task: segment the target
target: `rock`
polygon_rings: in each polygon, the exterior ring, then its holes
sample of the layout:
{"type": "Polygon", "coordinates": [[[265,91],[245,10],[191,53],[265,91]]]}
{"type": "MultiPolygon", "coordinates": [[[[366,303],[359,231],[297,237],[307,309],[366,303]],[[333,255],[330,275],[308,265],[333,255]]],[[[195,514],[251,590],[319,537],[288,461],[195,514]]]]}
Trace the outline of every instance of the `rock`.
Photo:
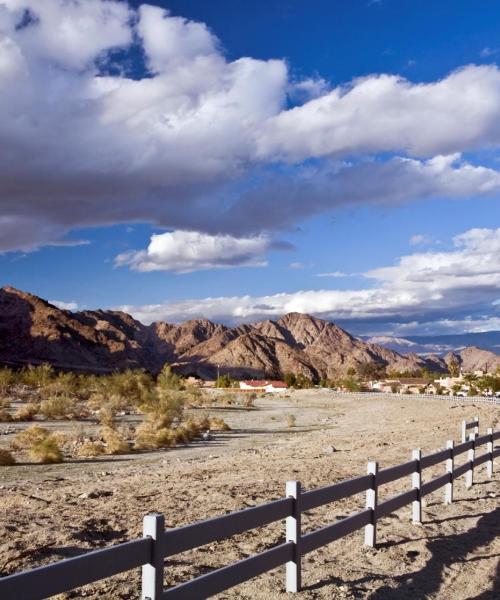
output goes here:
{"type": "Polygon", "coordinates": [[[324,450],[325,454],[332,454],[338,451],[337,450],[334,446],[327,446],[324,450]]]}
{"type": "Polygon", "coordinates": [[[85,492],[77,496],[81,499],[94,499],[104,497],[108,497],[113,495],[113,491],[101,490],[96,490],[89,492],[85,492]]]}

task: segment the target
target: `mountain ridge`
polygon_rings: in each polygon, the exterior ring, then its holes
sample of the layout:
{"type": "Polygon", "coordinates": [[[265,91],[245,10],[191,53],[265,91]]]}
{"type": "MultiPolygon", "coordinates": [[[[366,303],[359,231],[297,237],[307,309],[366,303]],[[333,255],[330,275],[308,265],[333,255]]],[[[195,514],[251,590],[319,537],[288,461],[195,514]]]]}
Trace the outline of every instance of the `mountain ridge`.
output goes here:
{"type": "MultiPolygon", "coordinates": [[[[238,377],[279,377],[286,372],[302,373],[311,379],[332,378],[346,374],[349,368],[360,369],[366,363],[399,371],[415,371],[425,368],[443,371],[447,369],[446,359],[438,357],[425,358],[416,354],[404,355],[377,344],[368,343],[353,336],[336,324],[302,313],[289,313],[277,319],[231,327],[204,319],[194,319],[178,324],[160,322],[144,325],[123,311],[103,310],[68,311],[60,308],[34,295],[7,286],[0,289],[0,361],[6,364],[20,364],[48,362],[57,367],[85,371],[102,372],[132,368],[143,368],[157,373],[166,361],[182,374],[214,379],[217,370],[238,377]]],[[[489,354],[478,357],[477,352],[468,357],[474,363],[492,359],[489,354]]]]}

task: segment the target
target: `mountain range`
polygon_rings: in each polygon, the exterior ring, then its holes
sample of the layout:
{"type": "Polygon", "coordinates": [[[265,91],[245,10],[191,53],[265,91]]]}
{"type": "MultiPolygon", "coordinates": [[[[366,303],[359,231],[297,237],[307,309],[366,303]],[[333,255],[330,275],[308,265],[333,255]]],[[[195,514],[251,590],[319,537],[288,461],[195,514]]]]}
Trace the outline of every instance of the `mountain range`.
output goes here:
{"type": "Polygon", "coordinates": [[[489,331],[485,332],[477,332],[458,334],[430,335],[423,336],[421,335],[401,337],[385,336],[362,337],[364,341],[381,345],[401,353],[412,352],[419,354],[428,354],[432,353],[443,354],[447,352],[457,352],[467,347],[474,346],[496,353],[500,352],[500,331],[489,331]]]}
{"type": "MultiPolygon", "coordinates": [[[[331,322],[300,313],[289,313],[274,322],[270,320],[230,327],[203,319],[190,320],[179,324],[161,322],[145,325],[122,311],[100,310],[73,312],[59,308],[36,296],[8,286],[0,289],[0,363],[14,366],[47,362],[59,368],[99,373],[139,367],[157,373],[167,361],[181,374],[211,379],[219,372],[242,378],[280,377],[286,372],[301,373],[314,380],[344,376],[350,367],[356,368],[371,363],[399,371],[416,371],[423,368],[445,372],[452,356],[421,356],[415,353],[402,354],[378,344],[358,339],[331,322]]],[[[500,355],[476,348],[467,348],[454,355],[464,369],[488,366],[493,371],[500,363],[500,355]]]]}

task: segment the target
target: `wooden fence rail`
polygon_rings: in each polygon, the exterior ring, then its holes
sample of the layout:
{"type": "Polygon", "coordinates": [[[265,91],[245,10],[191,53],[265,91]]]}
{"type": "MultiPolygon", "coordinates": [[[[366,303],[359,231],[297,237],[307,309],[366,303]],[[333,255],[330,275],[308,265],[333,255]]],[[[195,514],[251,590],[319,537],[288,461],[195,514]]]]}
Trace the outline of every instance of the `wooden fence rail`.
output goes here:
{"type": "Polygon", "coordinates": [[[146,515],[144,519],[144,537],[108,548],[95,551],[28,571],[0,578],[0,599],[40,600],[142,566],[142,600],[207,598],[282,565],[286,564],[286,590],[297,593],[301,587],[301,560],[303,555],[365,527],[365,544],[375,546],[378,520],[411,503],[413,522],[420,522],[422,518],[422,498],[444,487],[444,503],[452,503],[454,481],[465,474],[467,487],[473,484],[474,468],[486,463],[487,478],[493,478],[493,460],[500,455],[500,448],[494,448],[494,442],[500,438],[500,431],[487,430],[487,434],[477,437],[477,417],[470,428],[475,428],[469,439],[455,446],[452,440],[447,441],[446,448],[422,457],[420,450],[415,450],[410,461],[380,470],[377,463],[368,463],[369,474],[303,493],[299,482],[287,482],[285,498],[174,529],[165,529],[164,516],[159,514],[146,515]],[[284,519],[286,524],[284,542],[261,553],[203,575],[169,589],[164,589],[164,564],[167,557],[284,519]],[[305,534],[301,533],[301,513],[360,493],[366,493],[366,508],[339,521],[305,534]],[[411,475],[411,489],[379,502],[379,487],[411,475]],[[445,462],[445,473],[422,484],[422,470],[445,462]],[[454,458],[468,452],[466,463],[454,467],[454,458]],[[476,451],[485,444],[487,452],[476,457],[476,451]]]}

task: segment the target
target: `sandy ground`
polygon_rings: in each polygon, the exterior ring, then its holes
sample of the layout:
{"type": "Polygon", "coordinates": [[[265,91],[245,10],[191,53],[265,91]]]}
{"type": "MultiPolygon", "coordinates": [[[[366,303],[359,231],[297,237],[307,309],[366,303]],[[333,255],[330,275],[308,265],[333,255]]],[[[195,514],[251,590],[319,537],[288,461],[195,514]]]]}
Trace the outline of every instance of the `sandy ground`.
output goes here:
{"type": "MultiPolygon", "coordinates": [[[[420,447],[425,454],[443,447],[447,439],[459,440],[460,421],[479,415],[482,434],[489,425],[498,429],[500,410],[494,406],[457,405],[445,400],[416,400],[406,396],[355,399],[318,390],[296,391],[289,397],[258,399],[255,410],[231,409],[211,410],[229,423],[234,431],[217,435],[214,441],[163,452],[49,466],[18,466],[0,469],[0,576],[141,536],[143,514],[154,511],[164,513],[169,528],[283,497],[286,479],[298,479],[307,490],[366,473],[367,460],[378,460],[381,468],[411,459],[411,450],[420,447]],[[297,416],[297,428],[286,428],[286,414],[297,416]]],[[[363,547],[363,530],[306,555],[303,564],[303,588],[299,598],[371,598],[381,600],[408,598],[436,598],[447,600],[499,598],[500,514],[500,463],[497,459],[493,482],[487,481],[483,465],[476,472],[476,484],[467,491],[462,478],[455,484],[455,504],[444,506],[442,489],[424,499],[423,525],[412,525],[408,506],[379,522],[377,550],[363,547]]],[[[178,583],[285,541],[282,522],[172,557],[166,564],[166,585],[178,583]]],[[[60,596],[64,598],[139,598],[140,574],[138,569],[60,596]]],[[[284,590],[284,566],[222,594],[217,598],[271,599],[288,597],[284,590]]],[[[365,501],[361,495],[308,512],[303,521],[304,532],[315,529],[361,509],[365,501]]],[[[380,489],[380,500],[410,488],[408,478],[380,489]]],[[[424,471],[424,481],[443,473],[443,464],[424,471]]]]}

